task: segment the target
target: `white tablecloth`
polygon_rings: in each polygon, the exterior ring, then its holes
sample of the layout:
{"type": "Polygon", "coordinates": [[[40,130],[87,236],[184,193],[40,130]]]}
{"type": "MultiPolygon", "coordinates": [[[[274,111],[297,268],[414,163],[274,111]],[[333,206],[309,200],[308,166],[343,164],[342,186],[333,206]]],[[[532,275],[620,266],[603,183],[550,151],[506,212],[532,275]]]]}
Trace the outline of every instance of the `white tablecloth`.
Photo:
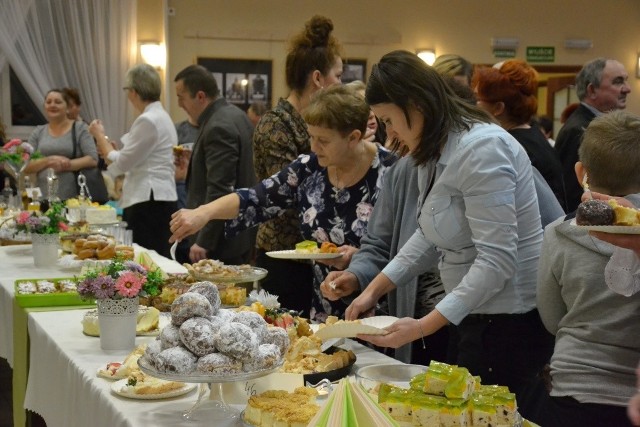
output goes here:
{"type": "MultiPolygon", "coordinates": [[[[109,427],[185,426],[218,425],[210,420],[202,423],[182,420],[181,412],[192,407],[197,397],[195,392],[176,398],[164,400],[133,400],[117,396],[110,392],[111,381],[96,377],[96,370],[110,361],[121,361],[128,352],[115,352],[108,354],[101,350],[98,338],[84,336],[81,331],[81,320],[85,311],[33,312],[29,314],[29,331],[31,344],[29,377],[24,407],[43,416],[48,427],[72,427],[76,426],[109,427]]],[[[377,363],[401,363],[348,339],[345,346],[351,346],[357,356],[357,361],[353,368],[353,373],[359,367],[377,363]]],[[[137,337],[136,344],[151,341],[153,337],[137,337]]]]}
{"type": "MultiPolygon", "coordinates": [[[[31,245],[18,245],[14,246],[0,246],[0,357],[6,359],[11,367],[13,367],[13,319],[14,281],[18,279],[72,277],[80,271],[57,267],[39,268],[35,267],[33,262],[31,245]]],[[[186,273],[186,269],[175,261],[163,257],[154,251],[147,250],[134,244],[136,255],[142,251],[147,251],[160,268],[169,273],[186,273]]]]}

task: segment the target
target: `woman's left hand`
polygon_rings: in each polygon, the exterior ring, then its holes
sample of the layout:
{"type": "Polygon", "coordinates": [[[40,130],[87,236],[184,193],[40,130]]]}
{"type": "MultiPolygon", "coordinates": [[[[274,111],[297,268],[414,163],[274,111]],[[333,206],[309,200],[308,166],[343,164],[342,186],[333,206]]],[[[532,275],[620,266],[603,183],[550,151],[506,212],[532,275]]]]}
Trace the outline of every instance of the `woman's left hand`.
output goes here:
{"type": "Polygon", "coordinates": [[[418,320],[410,317],[406,317],[400,319],[391,325],[385,328],[389,333],[386,335],[358,335],[357,337],[380,347],[385,347],[398,348],[406,344],[421,338],[422,337],[418,320]]]}
{"type": "Polygon", "coordinates": [[[192,210],[188,209],[181,209],[173,214],[170,223],[170,228],[172,235],[169,241],[172,243],[183,239],[186,237],[195,233],[204,227],[209,220],[202,210],[202,209],[197,208],[192,210]]]}
{"type": "Polygon", "coordinates": [[[359,249],[349,245],[344,245],[337,248],[339,253],[343,256],[331,259],[322,259],[316,260],[316,262],[332,267],[337,270],[342,270],[346,269],[349,265],[352,257],[359,249]]]}

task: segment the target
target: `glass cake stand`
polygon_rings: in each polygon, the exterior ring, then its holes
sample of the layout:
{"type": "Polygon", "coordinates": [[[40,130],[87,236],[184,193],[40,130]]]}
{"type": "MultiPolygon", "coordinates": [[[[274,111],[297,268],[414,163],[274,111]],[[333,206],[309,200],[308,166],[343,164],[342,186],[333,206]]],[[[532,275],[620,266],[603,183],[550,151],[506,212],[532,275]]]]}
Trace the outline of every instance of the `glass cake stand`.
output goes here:
{"type": "Polygon", "coordinates": [[[205,415],[207,420],[217,421],[228,420],[239,418],[241,411],[234,408],[224,402],[222,390],[222,384],[232,382],[244,381],[262,377],[278,370],[284,361],[283,358],[279,364],[271,368],[257,371],[236,373],[231,375],[223,376],[195,373],[187,374],[169,373],[157,371],[145,357],[141,357],[138,361],[138,365],[143,372],[154,377],[170,381],[177,381],[189,383],[199,383],[198,396],[194,405],[183,412],[182,418],[193,421],[201,421],[205,415]],[[216,399],[207,399],[207,394],[215,393],[216,399]],[[197,413],[203,412],[202,417],[197,413]],[[203,414],[206,409],[206,415],[203,414]]]}

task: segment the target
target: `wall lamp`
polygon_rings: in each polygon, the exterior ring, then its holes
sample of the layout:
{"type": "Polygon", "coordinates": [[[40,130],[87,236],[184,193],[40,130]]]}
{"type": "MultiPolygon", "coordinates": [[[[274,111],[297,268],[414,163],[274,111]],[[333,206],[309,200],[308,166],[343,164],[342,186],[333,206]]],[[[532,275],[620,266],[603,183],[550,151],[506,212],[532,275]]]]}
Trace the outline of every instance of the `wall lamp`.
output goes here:
{"type": "Polygon", "coordinates": [[[156,68],[164,68],[166,64],[166,51],[165,46],[157,42],[149,41],[140,42],[140,54],[143,61],[148,64],[156,68]]]}
{"type": "Polygon", "coordinates": [[[637,53],[636,66],[636,78],[640,79],[640,52],[637,53]]]}
{"type": "Polygon", "coordinates": [[[427,64],[431,66],[435,61],[436,58],[435,49],[417,49],[416,52],[417,56],[421,59],[427,64]]]}

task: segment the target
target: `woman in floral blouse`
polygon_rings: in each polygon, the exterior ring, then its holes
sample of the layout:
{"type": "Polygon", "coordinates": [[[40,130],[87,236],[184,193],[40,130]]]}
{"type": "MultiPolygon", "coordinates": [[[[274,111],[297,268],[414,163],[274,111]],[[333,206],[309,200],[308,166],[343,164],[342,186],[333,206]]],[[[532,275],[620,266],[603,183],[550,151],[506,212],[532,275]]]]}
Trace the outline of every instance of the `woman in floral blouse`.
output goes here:
{"type": "MultiPolygon", "coordinates": [[[[347,306],[344,301],[330,301],[322,297],[319,286],[332,268],[342,268],[347,265],[366,231],[368,220],[379,193],[383,175],[396,159],[389,151],[363,139],[370,108],[359,95],[349,88],[341,86],[333,86],[320,92],[305,110],[304,117],[309,129],[312,154],[302,155],[282,170],[250,189],[242,189],[193,210],[181,210],[174,215],[171,223],[172,241],[179,240],[197,231],[211,219],[233,219],[227,223],[227,232],[235,232],[256,225],[277,216],[285,209],[295,209],[301,226],[302,238],[319,242],[331,242],[337,245],[343,256],[336,261],[324,264],[314,263],[314,290],[312,296],[311,318],[323,322],[328,314],[342,317],[347,306]]],[[[287,286],[296,287],[296,279],[293,275],[287,286]]]]}

